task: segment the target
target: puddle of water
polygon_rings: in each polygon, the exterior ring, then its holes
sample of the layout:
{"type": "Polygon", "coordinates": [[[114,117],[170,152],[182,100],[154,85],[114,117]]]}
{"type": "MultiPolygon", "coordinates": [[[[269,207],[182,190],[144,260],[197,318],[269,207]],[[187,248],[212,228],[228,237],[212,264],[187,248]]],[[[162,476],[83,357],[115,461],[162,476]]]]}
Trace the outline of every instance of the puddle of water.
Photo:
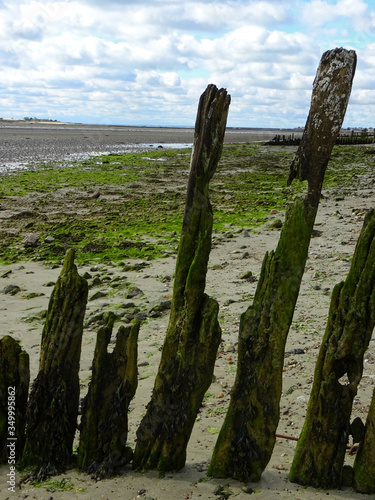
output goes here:
{"type": "Polygon", "coordinates": [[[45,162],[62,161],[66,161],[66,166],[68,167],[70,161],[84,160],[96,156],[113,154],[114,153],[122,154],[138,152],[147,152],[156,150],[181,149],[191,148],[193,143],[157,143],[153,144],[141,143],[143,144],[118,145],[111,146],[111,148],[101,151],[90,151],[78,153],[61,154],[63,156],[59,158],[57,154],[54,158],[39,159],[38,162],[34,162],[31,157],[29,162],[25,161],[15,162],[4,162],[0,164],[0,174],[8,173],[17,170],[25,170],[37,168],[38,164],[45,162]]]}

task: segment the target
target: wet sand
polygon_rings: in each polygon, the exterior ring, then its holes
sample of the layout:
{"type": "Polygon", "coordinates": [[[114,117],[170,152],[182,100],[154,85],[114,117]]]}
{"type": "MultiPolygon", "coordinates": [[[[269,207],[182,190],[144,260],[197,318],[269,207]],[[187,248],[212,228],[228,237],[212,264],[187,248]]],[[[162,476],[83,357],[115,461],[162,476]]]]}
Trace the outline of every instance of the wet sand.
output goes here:
{"type": "MultiPolygon", "coordinates": [[[[0,120],[0,172],[8,169],[24,167],[30,164],[41,162],[82,158],[83,156],[92,154],[116,152],[125,152],[135,150],[146,150],[161,147],[189,147],[193,144],[194,128],[143,127],[70,124],[47,122],[36,122],[0,120]]],[[[230,128],[226,130],[225,143],[238,143],[270,140],[277,134],[302,133],[291,130],[267,129],[236,129],[230,128]]]]}

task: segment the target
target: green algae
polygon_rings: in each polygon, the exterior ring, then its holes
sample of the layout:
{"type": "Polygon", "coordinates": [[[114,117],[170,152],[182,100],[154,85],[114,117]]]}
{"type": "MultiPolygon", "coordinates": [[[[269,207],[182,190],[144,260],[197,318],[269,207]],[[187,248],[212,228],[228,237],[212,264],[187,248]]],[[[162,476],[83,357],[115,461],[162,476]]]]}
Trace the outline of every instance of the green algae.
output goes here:
{"type": "MultiPolygon", "coordinates": [[[[29,259],[60,262],[68,248],[75,247],[77,262],[107,261],[116,262],[132,258],[148,260],[176,253],[183,217],[191,149],[171,150],[160,149],[148,152],[102,155],[79,161],[47,163],[27,170],[8,173],[0,176],[0,208],[10,212],[9,218],[3,218],[0,227],[0,263],[10,263],[29,259]],[[37,247],[26,247],[21,243],[27,233],[37,233],[40,237],[37,247]],[[54,240],[45,243],[47,235],[54,240]]],[[[304,183],[294,183],[289,188],[285,185],[295,151],[294,147],[274,148],[255,143],[225,144],[219,167],[210,185],[210,196],[214,213],[214,231],[227,231],[229,227],[250,230],[261,226],[267,221],[271,210],[283,211],[290,200],[305,189],[304,183]]],[[[375,164],[373,150],[362,146],[335,146],[331,157],[323,189],[334,190],[368,185],[368,176],[372,175],[375,164]]]]}

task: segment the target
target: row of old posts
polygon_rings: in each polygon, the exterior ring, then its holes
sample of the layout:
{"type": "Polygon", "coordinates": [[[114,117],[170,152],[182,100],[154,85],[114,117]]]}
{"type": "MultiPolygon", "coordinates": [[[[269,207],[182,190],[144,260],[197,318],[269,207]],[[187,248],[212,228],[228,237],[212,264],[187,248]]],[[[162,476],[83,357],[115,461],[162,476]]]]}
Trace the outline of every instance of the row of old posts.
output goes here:
{"type": "MultiPolygon", "coordinates": [[[[340,133],[336,138],[335,145],[350,145],[373,144],[375,143],[375,128],[370,131],[367,129],[358,130],[342,131],[340,133]]],[[[283,135],[278,134],[274,136],[271,140],[265,143],[266,145],[275,146],[299,146],[301,142],[301,137],[294,134],[287,135],[283,134],[283,135]]]]}
{"type": "MultiPolygon", "coordinates": [[[[135,470],[156,469],[163,472],[179,470],[185,466],[187,447],[198,411],[212,379],[221,332],[218,320],[219,304],[204,292],[210,252],[213,214],[209,196],[209,183],[215,172],[221,155],[230,100],[226,90],[209,85],[199,101],[184,218],[176,264],[171,312],[151,399],[137,431],[137,441],[134,451],[127,444],[129,404],[137,389],[137,345],[140,323],[135,322],[118,330],[114,350],[107,352],[116,317],[109,312],[97,335],[90,387],[82,403],[79,446],[74,462],[79,469],[101,478],[110,476],[130,463],[135,470]]],[[[306,193],[290,202],[276,250],[265,255],[253,302],[241,316],[239,331],[238,366],[228,410],[212,455],[208,476],[231,478],[246,482],[259,480],[271,457],[276,440],[285,346],[303,274],[327,165],[344,119],[356,66],[356,52],[335,48],[323,54],[314,83],[309,116],[287,182],[306,181],[306,193]]],[[[375,325],[375,212],[371,209],[366,217],[347,278],[334,288],[325,332],[317,362],[305,423],[298,441],[290,475],[291,481],[320,488],[338,488],[347,484],[364,493],[375,493],[375,393],[370,406],[366,422],[350,421],[353,402],[362,375],[363,359],[375,325]],[[344,466],[346,444],[350,435],[360,445],[353,468],[344,466]]],[[[17,467],[32,467],[31,477],[40,480],[63,471],[73,463],[73,441],[77,425],[79,398],[79,368],[84,317],[87,299],[87,282],[78,274],[72,249],[67,252],[62,271],[51,296],[42,338],[39,372],[29,392],[29,357],[11,336],[0,339],[0,461],[5,464],[10,458],[8,429],[15,427],[17,434],[12,457],[18,457],[17,467]],[[10,396],[17,410],[10,420],[6,409],[10,396]],[[15,389],[9,396],[8,387],[15,389]]]]}
{"type": "Polygon", "coordinates": [[[339,136],[336,140],[336,144],[343,145],[371,144],[375,143],[375,128],[370,131],[367,129],[363,129],[358,131],[359,130],[342,131],[339,136]]]}
{"type": "Polygon", "coordinates": [[[269,141],[265,143],[266,145],[277,146],[298,146],[301,142],[301,138],[298,136],[293,135],[295,134],[288,135],[282,134],[284,135],[277,134],[269,141]]]}

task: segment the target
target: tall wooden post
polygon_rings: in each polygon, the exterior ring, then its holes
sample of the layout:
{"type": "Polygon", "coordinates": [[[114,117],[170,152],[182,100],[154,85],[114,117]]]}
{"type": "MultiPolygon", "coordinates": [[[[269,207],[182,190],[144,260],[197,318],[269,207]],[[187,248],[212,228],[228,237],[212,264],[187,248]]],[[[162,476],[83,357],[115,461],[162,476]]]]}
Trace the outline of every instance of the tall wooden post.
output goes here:
{"type": "Polygon", "coordinates": [[[28,395],[30,375],[29,364],[29,355],[23,350],[15,339],[8,335],[0,339],[0,464],[8,463],[10,458],[13,466],[20,459],[24,444],[25,420],[26,406],[28,395]]]}
{"type": "Polygon", "coordinates": [[[84,317],[88,293],[87,281],[80,277],[74,264],[75,251],[71,248],[66,254],[62,270],[50,298],[46,320],[42,335],[41,350],[38,375],[33,384],[29,399],[27,413],[26,442],[22,459],[23,466],[37,466],[33,476],[40,480],[62,471],[71,463],[73,439],[76,431],[79,399],[79,370],[84,317]]]}
{"type": "Polygon", "coordinates": [[[109,353],[108,348],[113,328],[115,317],[114,313],[108,313],[105,325],[99,329],[95,348],[91,381],[88,393],[83,402],[80,441],[78,452],[78,467],[101,479],[110,475],[131,461],[133,454],[132,450],[127,445],[129,403],[135,394],[138,382],[137,359],[137,345],[140,322],[135,322],[130,326],[121,326],[118,331],[113,352],[109,353]]]}
{"type": "Polygon", "coordinates": [[[294,458],[290,473],[290,481],[323,488],[336,488],[341,486],[342,472],[350,426],[350,419],[353,401],[363,372],[363,357],[370,341],[375,324],[375,211],[371,210],[367,215],[358,241],[349,273],[345,281],[335,286],[332,295],[329,316],[325,333],[316,366],[313,384],[304,425],[298,441],[294,458]]]}
{"type": "Polygon", "coordinates": [[[169,470],[179,470],[185,465],[186,449],[196,416],[206,391],[211,383],[216,355],[221,336],[221,330],[217,319],[218,305],[216,301],[205,294],[206,273],[211,246],[211,239],[213,216],[208,192],[210,180],[214,174],[221,155],[230,98],[224,89],[219,90],[213,85],[209,85],[200,98],[197,116],[185,211],[176,266],[171,313],[160,364],[153,391],[146,413],[137,432],[137,441],[133,464],[134,468],[169,470]]]}
{"type": "Polygon", "coordinates": [[[263,262],[261,273],[253,303],[241,317],[239,335],[237,372],[227,415],[217,441],[208,474],[217,477],[230,477],[243,481],[257,481],[271,458],[276,438],[276,430],[279,420],[279,405],[282,389],[282,372],[286,339],[292,319],[308,252],[311,235],[319,202],[323,180],[333,146],[341,128],[349,98],[356,64],[355,52],[342,49],[336,49],[323,53],[314,82],[310,110],[302,140],[291,168],[289,183],[296,177],[307,182],[307,192],[305,196],[297,199],[288,209],[276,251],[266,255],[263,262]]]}

